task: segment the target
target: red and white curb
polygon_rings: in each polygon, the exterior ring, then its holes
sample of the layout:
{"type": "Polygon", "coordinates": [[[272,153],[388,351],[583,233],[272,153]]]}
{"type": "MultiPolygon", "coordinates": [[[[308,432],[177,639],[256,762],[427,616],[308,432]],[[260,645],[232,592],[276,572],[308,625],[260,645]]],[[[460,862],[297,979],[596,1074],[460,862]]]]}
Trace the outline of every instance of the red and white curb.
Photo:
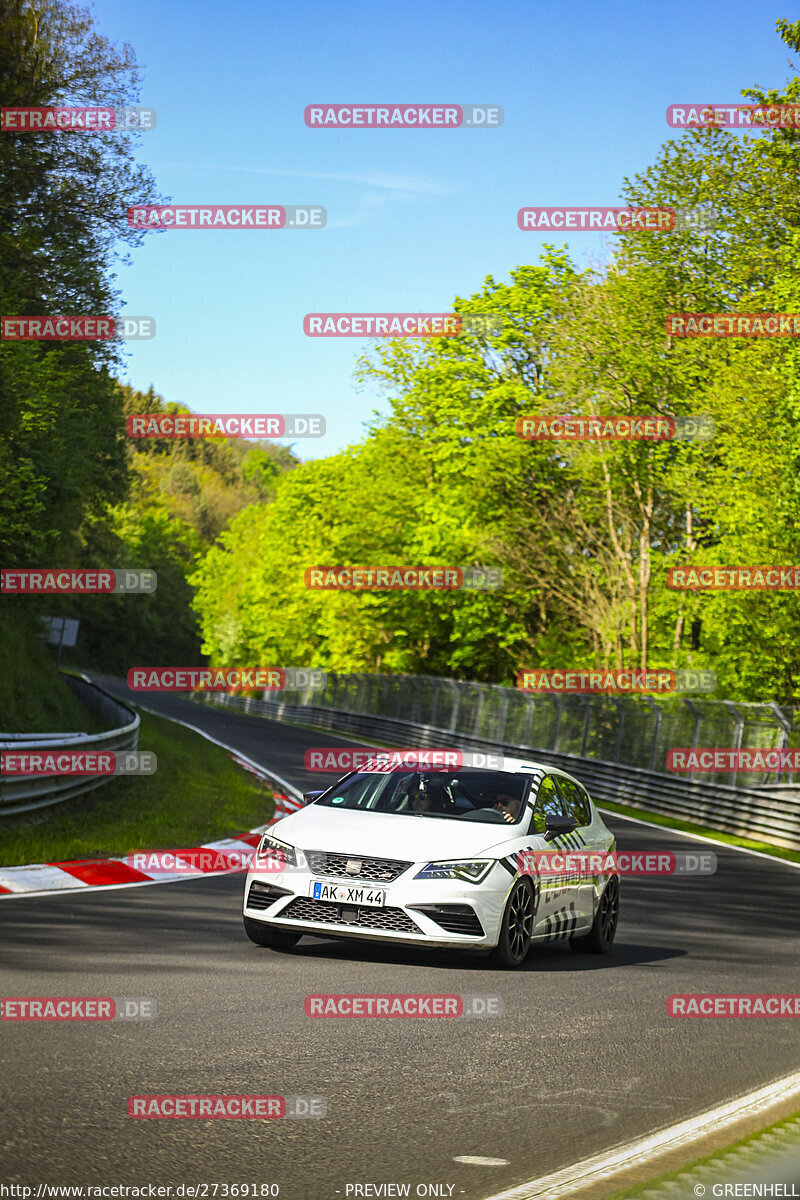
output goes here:
{"type": "MultiPolygon", "coordinates": [[[[115,888],[157,883],[168,883],[205,876],[244,872],[265,829],[301,808],[303,803],[300,796],[274,791],[275,815],[266,824],[238,836],[179,850],[144,850],[122,857],[37,864],[0,868],[0,898],[35,893],[57,893],[81,891],[90,887],[115,888]]],[[[262,779],[271,781],[273,776],[251,760],[237,752],[231,755],[237,764],[262,779]]]]}

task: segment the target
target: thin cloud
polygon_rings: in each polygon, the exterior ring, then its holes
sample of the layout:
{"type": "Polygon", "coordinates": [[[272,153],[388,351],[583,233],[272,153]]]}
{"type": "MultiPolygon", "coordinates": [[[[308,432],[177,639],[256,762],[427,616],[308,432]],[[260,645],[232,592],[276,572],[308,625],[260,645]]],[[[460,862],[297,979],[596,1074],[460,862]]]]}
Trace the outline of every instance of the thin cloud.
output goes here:
{"type": "Polygon", "coordinates": [[[228,173],[235,172],[289,178],[303,178],[355,183],[402,194],[412,197],[424,195],[443,195],[452,193],[455,189],[450,185],[446,185],[437,181],[417,176],[410,176],[380,171],[357,174],[342,172],[318,172],[292,169],[292,170],[251,166],[227,166],[216,164],[192,164],[180,169],[207,170],[228,173]]]}

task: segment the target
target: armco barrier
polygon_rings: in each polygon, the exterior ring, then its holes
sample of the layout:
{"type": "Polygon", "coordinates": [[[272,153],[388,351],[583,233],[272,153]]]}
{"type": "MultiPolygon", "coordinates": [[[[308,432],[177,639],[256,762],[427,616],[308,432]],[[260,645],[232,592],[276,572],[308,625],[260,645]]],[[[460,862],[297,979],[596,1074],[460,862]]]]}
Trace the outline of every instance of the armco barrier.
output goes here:
{"type": "MultiPolygon", "coordinates": [[[[312,703],[299,703],[208,693],[202,697],[208,702],[286,721],[312,725],[382,745],[459,748],[500,751],[516,757],[533,758],[570,771],[583,781],[597,803],[611,802],[668,816],[717,831],[733,834],[800,851],[800,786],[789,783],[750,788],[668,774],[617,761],[566,753],[530,744],[483,737],[429,723],[312,703]]],[[[317,698],[308,694],[294,698],[309,701],[317,698]]]]}
{"type": "MultiPolygon", "coordinates": [[[[66,674],[64,679],[82,702],[102,719],[115,727],[97,734],[74,733],[54,734],[0,734],[0,750],[22,749],[26,751],[45,750],[56,753],[61,749],[123,752],[137,749],[140,718],[132,709],[86,679],[66,674]]],[[[0,818],[24,813],[55,804],[98,787],[112,776],[0,776],[0,818]]]]}

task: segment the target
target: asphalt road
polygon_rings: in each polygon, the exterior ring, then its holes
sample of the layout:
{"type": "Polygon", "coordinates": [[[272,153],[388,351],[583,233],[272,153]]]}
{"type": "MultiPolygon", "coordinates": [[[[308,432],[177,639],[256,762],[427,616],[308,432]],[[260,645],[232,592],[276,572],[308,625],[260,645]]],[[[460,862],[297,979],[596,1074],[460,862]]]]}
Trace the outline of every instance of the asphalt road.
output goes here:
{"type": "MultiPolygon", "coordinates": [[[[305,938],[293,952],[277,952],[250,945],[241,926],[241,875],[121,890],[0,901],[3,996],[85,995],[155,997],[158,1018],[140,1023],[4,1023],[0,1037],[3,1107],[0,1135],[0,1177],[5,1183],[106,1184],[276,1183],[287,1200],[336,1200],[352,1184],[453,1185],[452,1195],[474,1200],[677,1121],[800,1068],[800,1040],[792,1020],[675,1020],[666,1016],[666,998],[673,992],[797,992],[800,875],[788,866],[718,847],[715,876],[625,880],[616,952],[609,958],[578,957],[560,942],[533,953],[521,972],[495,971],[479,958],[305,938]],[[303,999],[309,992],[491,994],[503,997],[504,1016],[480,1020],[311,1020],[304,1015],[303,999]],[[129,1095],[164,1093],[279,1094],[325,1096],[327,1117],[277,1121],[132,1120],[126,1113],[129,1095]],[[503,1167],[454,1163],[463,1154],[509,1160],[503,1167]]],[[[310,745],[352,745],[345,738],[152,695],[148,706],[187,718],[302,788],[318,781],[302,769],[303,750],[310,745]]],[[[611,817],[620,849],[692,849],[686,839],[611,817]]]]}

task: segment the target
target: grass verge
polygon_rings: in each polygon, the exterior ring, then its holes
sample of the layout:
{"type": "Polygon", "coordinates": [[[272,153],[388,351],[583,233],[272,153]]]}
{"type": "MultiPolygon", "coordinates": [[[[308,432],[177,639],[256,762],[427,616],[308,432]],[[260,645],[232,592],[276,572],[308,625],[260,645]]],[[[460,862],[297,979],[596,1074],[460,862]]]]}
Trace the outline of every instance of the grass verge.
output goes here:
{"type": "Polygon", "coordinates": [[[170,721],[142,712],[139,748],[156,752],[158,768],[154,775],[113,779],[87,795],[32,815],[25,824],[0,824],[0,866],[122,855],[144,849],[186,848],[239,833],[265,823],[274,815],[273,790],[233,763],[228,753],[195,733],[170,721]]]}
{"type": "MultiPolygon", "coordinates": [[[[695,1161],[690,1165],[614,1193],[608,1200],[638,1200],[652,1195],[653,1200],[667,1200],[669,1196],[701,1195],[700,1186],[709,1197],[713,1196],[712,1180],[724,1181],[744,1170],[763,1170],[766,1176],[774,1160],[779,1153],[800,1148],[800,1113],[796,1113],[695,1161]]],[[[791,1194],[775,1191],[776,1195],[791,1194]]]]}

